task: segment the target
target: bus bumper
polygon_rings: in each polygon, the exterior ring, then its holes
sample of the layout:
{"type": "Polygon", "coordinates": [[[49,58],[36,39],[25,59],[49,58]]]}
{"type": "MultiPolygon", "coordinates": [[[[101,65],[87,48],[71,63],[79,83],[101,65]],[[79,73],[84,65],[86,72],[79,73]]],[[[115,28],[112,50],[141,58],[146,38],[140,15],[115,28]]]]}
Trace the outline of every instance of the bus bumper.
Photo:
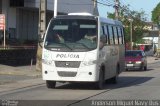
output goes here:
{"type": "Polygon", "coordinates": [[[91,66],[86,67],[88,66],[77,68],[79,69],[73,68],[55,68],[50,66],[46,66],[49,68],[42,68],[43,72],[42,70],[43,80],[57,81],[62,82],[60,81],[64,82],[62,81],[67,82],[94,82],[98,81],[99,77],[99,72],[98,70],[100,69],[97,69],[96,65],[89,65],[91,66]]]}

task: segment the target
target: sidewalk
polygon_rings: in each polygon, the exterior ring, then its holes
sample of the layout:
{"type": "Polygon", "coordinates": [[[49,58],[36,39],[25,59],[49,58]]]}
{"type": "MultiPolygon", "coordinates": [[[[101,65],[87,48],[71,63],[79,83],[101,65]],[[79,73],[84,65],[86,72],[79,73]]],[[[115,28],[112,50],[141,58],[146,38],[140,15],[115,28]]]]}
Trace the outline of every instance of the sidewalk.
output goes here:
{"type": "Polygon", "coordinates": [[[21,75],[35,77],[41,77],[41,72],[36,71],[36,66],[35,65],[31,66],[19,66],[15,67],[15,66],[1,65],[0,63],[0,75],[21,75]]]}
{"type": "Polygon", "coordinates": [[[160,58],[159,58],[152,56],[147,56],[147,63],[151,64],[156,62],[160,62],[160,58]]]}
{"type": "Polygon", "coordinates": [[[41,72],[36,71],[36,67],[35,65],[31,66],[16,66],[18,67],[5,65],[0,64],[0,93],[6,92],[12,90],[23,88],[24,88],[36,85],[44,84],[46,82],[42,80],[42,76],[41,72]]]}

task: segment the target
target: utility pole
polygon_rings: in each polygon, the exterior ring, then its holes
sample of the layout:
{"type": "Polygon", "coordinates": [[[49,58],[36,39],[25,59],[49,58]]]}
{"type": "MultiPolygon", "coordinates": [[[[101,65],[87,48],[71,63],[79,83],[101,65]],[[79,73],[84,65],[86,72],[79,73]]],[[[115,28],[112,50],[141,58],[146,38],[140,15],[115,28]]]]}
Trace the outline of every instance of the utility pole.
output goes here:
{"type": "Polygon", "coordinates": [[[114,5],[115,9],[115,19],[119,20],[119,4],[120,4],[119,0],[115,0],[115,7],[114,5]]]}
{"type": "Polygon", "coordinates": [[[39,33],[41,38],[42,38],[44,33],[45,33],[46,29],[46,12],[47,4],[47,0],[40,0],[40,4],[39,13],[39,33]]]}
{"type": "Polygon", "coordinates": [[[159,17],[158,21],[159,19],[158,26],[158,31],[159,29],[158,33],[159,31],[158,43],[157,56],[159,59],[160,57],[160,15],[159,17]]]}
{"type": "MultiPolygon", "coordinates": [[[[46,14],[47,4],[47,0],[40,0],[39,11],[39,21],[38,28],[39,26],[38,31],[38,35],[39,39],[43,39],[44,33],[45,35],[46,27],[46,14]]],[[[42,47],[41,49],[40,45],[38,45],[37,56],[36,70],[38,71],[42,71],[42,47]]]]}
{"type": "Polygon", "coordinates": [[[133,35],[132,31],[133,33],[132,28],[133,19],[131,18],[128,19],[130,23],[130,49],[133,50],[132,35],[133,35]]]}
{"type": "Polygon", "coordinates": [[[94,7],[93,14],[98,16],[99,14],[97,8],[97,0],[93,0],[94,7]]]}

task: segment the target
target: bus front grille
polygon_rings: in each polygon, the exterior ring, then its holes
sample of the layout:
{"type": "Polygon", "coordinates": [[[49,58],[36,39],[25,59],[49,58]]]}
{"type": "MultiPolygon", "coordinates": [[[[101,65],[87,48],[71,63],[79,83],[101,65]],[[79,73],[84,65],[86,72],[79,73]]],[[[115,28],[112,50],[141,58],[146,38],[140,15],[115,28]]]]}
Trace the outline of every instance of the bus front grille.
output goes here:
{"type": "Polygon", "coordinates": [[[58,67],[72,68],[79,68],[80,64],[80,61],[55,61],[55,66],[58,67]]]}
{"type": "Polygon", "coordinates": [[[58,75],[62,77],[75,77],[77,74],[77,72],[70,72],[58,71],[58,75]]]}

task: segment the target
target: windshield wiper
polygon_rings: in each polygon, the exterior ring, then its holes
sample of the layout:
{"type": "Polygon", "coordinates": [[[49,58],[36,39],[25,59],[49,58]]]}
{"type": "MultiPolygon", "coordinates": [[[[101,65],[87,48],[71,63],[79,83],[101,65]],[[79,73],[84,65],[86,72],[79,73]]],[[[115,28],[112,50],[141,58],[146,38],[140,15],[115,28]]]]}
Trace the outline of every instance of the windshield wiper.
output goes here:
{"type": "MultiPolygon", "coordinates": [[[[58,44],[63,45],[71,50],[73,49],[66,44],[64,43],[55,43],[53,44],[58,44]]],[[[52,44],[48,45],[45,47],[51,48],[55,47],[55,45],[51,45],[53,46],[50,45],[52,44]]],[[[56,46],[56,48],[57,48],[57,47],[56,46]]]]}
{"type": "Polygon", "coordinates": [[[76,42],[76,44],[80,44],[84,46],[86,48],[90,50],[92,48],[90,48],[83,43],[76,42]]]}
{"type": "Polygon", "coordinates": [[[71,50],[74,50],[66,44],[64,43],[57,43],[55,44],[59,44],[63,45],[71,50]]]}

